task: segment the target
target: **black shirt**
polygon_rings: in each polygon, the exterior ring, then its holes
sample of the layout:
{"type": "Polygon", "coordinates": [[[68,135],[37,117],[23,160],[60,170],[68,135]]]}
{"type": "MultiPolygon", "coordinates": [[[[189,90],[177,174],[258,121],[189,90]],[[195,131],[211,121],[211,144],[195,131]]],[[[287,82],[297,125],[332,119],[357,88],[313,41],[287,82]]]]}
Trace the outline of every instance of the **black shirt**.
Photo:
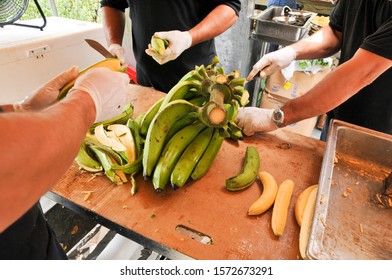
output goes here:
{"type": "MultiPolygon", "coordinates": [[[[361,48],[389,59],[392,59],[392,2],[389,0],[340,0],[332,12],[330,19],[330,26],[334,29],[342,33],[342,41],[340,63],[341,64],[351,59],[357,50],[361,48]]],[[[334,118],[386,133],[392,134],[392,67],[381,75],[372,83],[328,114],[330,118],[334,118]]]]}
{"type": "Polygon", "coordinates": [[[39,203],[37,203],[13,224],[0,234],[0,260],[65,260],[67,257],[65,252],[58,241],[55,234],[46,221],[39,203]]]}
{"type": "Polygon", "coordinates": [[[107,6],[118,9],[122,11],[129,7],[130,17],[132,20],[132,30],[133,52],[137,63],[136,68],[138,83],[145,86],[150,86],[156,89],[167,93],[186,73],[195,68],[196,65],[209,65],[216,54],[214,40],[205,41],[186,50],[176,59],[160,65],[151,57],[145,53],[152,36],[155,32],[176,30],[183,31],[187,31],[195,26],[200,22],[217,6],[221,4],[227,5],[234,9],[238,16],[241,6],[240,0],[166,0],[101,0],[101,6],[107,6]]]}

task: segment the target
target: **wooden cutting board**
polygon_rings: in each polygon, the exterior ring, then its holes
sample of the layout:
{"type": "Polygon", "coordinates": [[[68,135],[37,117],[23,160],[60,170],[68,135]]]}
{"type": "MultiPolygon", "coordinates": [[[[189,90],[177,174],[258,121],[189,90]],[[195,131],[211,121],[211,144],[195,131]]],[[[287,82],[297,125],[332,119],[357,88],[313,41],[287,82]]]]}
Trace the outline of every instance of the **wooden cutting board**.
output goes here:
{"type": "MultiPolygon", "coordinates": [[[[299,259],[298,241],[299,237],[299,228],[294,217],[294,205],[299,193],[307,187],[318,182],[325,145],[321,141],[283,130],[274,133],[254,135],[238,142],[226,140],[208,173],[202,178],[174,191],[169,186],[161,193],[156,193],[150,180],[144,180],[141,174],[136,177],[138,191],[133,197],[130,191],[131,185],[115,186],[104,176],[97,176],[80,170],[75,162],[51,191],[52,198],[65,205],[85,210],[87,214],[102,218],[107,226],[130,238],[149,244],[155,244],[153,249],[164,252],[174,250],[192,258],[201,259],[299,259]],[[255,146],[260,154],[260,170],[270,172],[279,183],[286,179],[294,180],[295,188],[289,210],[288,220],[284,234],[279,238],[273,235],[271,227],[271,217],[272,209],[259,216],[247,216],[248,207],[262,194],[262,186],[259,180],[247,189],[237,192],[230,192],[225,189],[225,180],[239,172],[242,166],[246,148],[249,144],[255,146]],[[204,244],[175,230],[179,224],[212,237],[212,244],[204,244]],[[292,146],[288,149],[284,149],[288,144],[292,146]],[[92,193],[86,198],[88,192],[92,193]]],[[[134,85],[133,89],[135,112],[135,116],[149,108],[163,94],[152,89],[134,85]]]]}

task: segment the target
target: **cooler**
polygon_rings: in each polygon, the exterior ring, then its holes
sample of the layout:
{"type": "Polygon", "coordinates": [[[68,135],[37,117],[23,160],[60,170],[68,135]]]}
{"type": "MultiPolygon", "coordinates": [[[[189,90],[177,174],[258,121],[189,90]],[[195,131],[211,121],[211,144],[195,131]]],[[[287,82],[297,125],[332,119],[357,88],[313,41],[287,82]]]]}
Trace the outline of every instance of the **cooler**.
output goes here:
{"type": "MultiPolygon", "coordinates": [[[[0,103],[8,103],[15,102],[22,99],[28,94],[61,72],[75,65],[79,66],[81,70],[105,58],[93,49],[83,40],[87,38],[95,40],[106,46],[106,42],[102,24],[81,21],[57,17],[48,17],[46,26],[42,31],[38,29],[12,25],[7,25],[0,29],[0,83],[1,87],[0,96],[0,103]]],[[[24,23],[35,24],[43,19],[37,19],[35,20],[23,21],[24,23]]]]}

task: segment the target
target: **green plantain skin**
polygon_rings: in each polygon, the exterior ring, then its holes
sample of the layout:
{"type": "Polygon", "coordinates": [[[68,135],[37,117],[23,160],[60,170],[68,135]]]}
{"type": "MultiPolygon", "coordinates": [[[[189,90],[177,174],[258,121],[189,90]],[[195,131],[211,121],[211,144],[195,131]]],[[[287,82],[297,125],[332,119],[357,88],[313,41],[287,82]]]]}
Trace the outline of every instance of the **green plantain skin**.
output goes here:
{"type": "Polygon", "coordinates": [[[211,140],[214,131],[214,127],[208,127],[201,132],[196,137],[188,146],[183,153],[177,162],[171,174],[170,179],[173,188],[183,187],[188,180],[189,180],[190,176],[196,165],[202,156],[211,140]]]}
{"type": "Polygon", "coordinates": [[[166,138],[168,132],[173,125],[175,123],[183,117],[191,112],[197,112],[200,108],[184,100],[179,99],[171,102],[156,115],[155,116],[150,125],[146,137],[145,144],[143,152],[143,175],[146,179],[151,176],[165,143],[166,138]]]}
{"type": "Polygon", "coordinates": [[[226,189],[230,191],[237,191],[242,190],[248,187],[253,184],[257,177],[260,165],[260,158],[258,152],[254,146],[248,146],[246,150],[245,161],[241,172],[237,175],[226,180],[226,189]]]}
{"type": "Polygon", "coordinates": [[[220,130],[216,128],[208,145],[205,151],[192,172],[190,177],[192,180],[196,180],[202,177],[206,174],[217,155],[220,149],[225,138],[220,135],[219,131],[220,130]]]}
{"type": "Polygon", "coordinates": [[[156,166],[154,170],[152,181],[155,189],[164,189],[169,182],[171,173],[175,166],[178,160],[183,152],[193,140],[200,132],[200,131],[206,127],[204,124],[199,121],[185,127],[177,132],[167,143],[162,151],[156,166]]]}
{"type": "Polygon", "coordinates": [[[147,132],[152,120],[155,116],[159,110],[165,97],[163,97],[160,99],[151,106],[144,115],[141,121],[140,129],[140,133],[142,136],[146,136],[147,132]]]}
{"type": "Polygon", "coordinates": [[[182,81],[178,83],[168,92],[163,101],[161,105],[160,110],[161,110],[166,107],[169,103],[175,100],[184,99],[185,95],[193,88],[197,88],[196,89],[200,88],[201,83],[199,81],[193,80],[189,80],[191,81],[182,81]]]}

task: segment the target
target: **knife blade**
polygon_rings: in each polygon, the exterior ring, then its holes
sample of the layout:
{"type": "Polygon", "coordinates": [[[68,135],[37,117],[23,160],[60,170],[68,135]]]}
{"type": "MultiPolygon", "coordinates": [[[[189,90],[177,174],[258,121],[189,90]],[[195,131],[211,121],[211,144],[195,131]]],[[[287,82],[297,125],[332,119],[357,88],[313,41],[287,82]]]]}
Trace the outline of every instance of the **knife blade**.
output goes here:
{"type": "Polygon", "coordinates": [[[89,45],[91,47],[95,50],[101,54],[106,58],[115,58],[115,56],[110,53],[107,49],[98,42],[94,40],[90,39],[85,39],[85,40],[89,45]]]}

